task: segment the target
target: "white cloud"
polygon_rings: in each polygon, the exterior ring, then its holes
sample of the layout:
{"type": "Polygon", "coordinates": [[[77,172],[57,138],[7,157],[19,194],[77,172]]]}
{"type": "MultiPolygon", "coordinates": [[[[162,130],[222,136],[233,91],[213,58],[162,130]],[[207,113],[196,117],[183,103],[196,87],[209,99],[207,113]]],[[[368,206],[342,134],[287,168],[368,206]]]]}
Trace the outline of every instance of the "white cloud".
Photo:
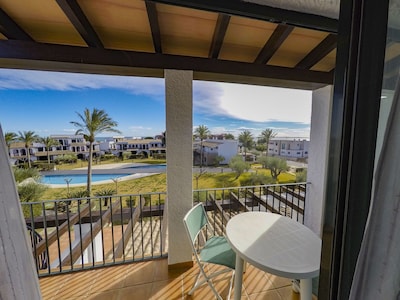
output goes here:
{"type": "Polygon", "coordinates": [[[220,98],[220,106],[232,117],[259,122],[273,122],[277,121],[286,122],[293,122],[309,124],[311,120],[311,92],[309,91],[268,87],[246,85],[230,84],[223,84],[222,88],[224,92],[223,97],[220,98]]]}
{"type": "Polygon", "coordinates": [[[41,71],[21,70],[0,69],[0,89],[33,90],[53,90],[66,91],[84,89],[89,89],[112,88],[125,90],[134,94],[143,94],[158,97],[164,95],[164,80],[159,78],[132,77],[128,76],[93,75],[74,73],[46,72],[41,71]]]}
{"type": "Polygon", "coordinates": [[[220,100],[224,95],[224,91],[221,85],[215,82],[193,81],[193,103],[195,111],[209,114],[214,115],[226,115],[227,112],[222,108],[220,104],[221,104],[220,100]]]}
{"type": "MultiPolygon", "coordinates": [[[[218,127],[210,127],[211,132],[215,133],[228,132],[237,136],[243,130],[251,130],[256,137],[263,129],[272,127],[263,124],[267,122],[291,122],[305,124],[296,129],[286,128],[272,128],[281,136],[309,136],[309,127],[311,115],[311,92],[307,91],[247,85],[198,81],[194,81],[193,86],[194,113],[201,113],[203,120],[210,120],[210,124],[216,119],[220,120],[218,127]]],[[[55,90],[64,91],[109,88],[124,90],[137,95],[147,95],[163,101],[164,89],[164,78],[147,78],[123,76],[95,75],[37,71],[0,69],[0,89],[23,90],[55,90]]],[[[130,126],[126,134],[148,134],[152,131],[159,133],[162,129],[139,126],[130,126]]],[[[75,132],[75,129],[64,129],[65,132],[75,132]]]]}

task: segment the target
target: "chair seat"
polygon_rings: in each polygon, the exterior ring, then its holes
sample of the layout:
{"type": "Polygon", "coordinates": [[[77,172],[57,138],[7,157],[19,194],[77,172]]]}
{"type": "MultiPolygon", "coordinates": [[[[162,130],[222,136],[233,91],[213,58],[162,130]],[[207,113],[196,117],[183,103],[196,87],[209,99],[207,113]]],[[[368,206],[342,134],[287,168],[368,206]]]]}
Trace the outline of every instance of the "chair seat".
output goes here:
{"type": "Polygon", "coordinates": [[[202,262],[212,263],[216,264],[223,265],[232,269],[236,269],[235,268],[236,253],[232,250],[225,237],[219,236],[215,236],[208,239],[200,253],[200,258],[202,262]]]}

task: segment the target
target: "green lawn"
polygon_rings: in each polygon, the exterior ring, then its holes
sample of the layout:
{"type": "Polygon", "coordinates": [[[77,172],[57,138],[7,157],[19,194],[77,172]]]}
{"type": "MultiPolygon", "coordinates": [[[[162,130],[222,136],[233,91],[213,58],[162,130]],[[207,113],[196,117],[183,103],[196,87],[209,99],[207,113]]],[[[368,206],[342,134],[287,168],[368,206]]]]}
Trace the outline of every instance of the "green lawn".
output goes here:
{"type": "MultiPolygon", "coordinates": [[[[156,192],[166,192],[166,173],[163,174],[157,174],[146,177],[125,181],[118,182],[118,194],[132,194],[156,192]]],[[[195,179],[193,176],[193,189],[206,189],[241,186],[240,182],[250,176],[250,172],[242,174],[237,180],[235,174],[231,172],[226,172],[222,173],[206,173],[202,175],[198,181],[198,187],[195,179]]],[[[48,188],[42,197],[43,200],[52,200],[66,198],[67,194],[67,188],[48,188]]],[[[92,190],[93,194],[101,190],[110,189],[116,190],[116,183],[108,183],[110,184],[92,185],[92,190]]],[[[278,177],[279,183],[295,182],[295,178],[294,174],[284,173],[278,177]]],[[[262,173],[267,176],[271,176],[269,170],[257,169],[258,174],[262,173]]],[[[84,190],[85,186],[80,187],[69,188],[71,193],[78,191],[84,190]]],[[[138,160],[133,161],[138,163],[138,160]]]]}

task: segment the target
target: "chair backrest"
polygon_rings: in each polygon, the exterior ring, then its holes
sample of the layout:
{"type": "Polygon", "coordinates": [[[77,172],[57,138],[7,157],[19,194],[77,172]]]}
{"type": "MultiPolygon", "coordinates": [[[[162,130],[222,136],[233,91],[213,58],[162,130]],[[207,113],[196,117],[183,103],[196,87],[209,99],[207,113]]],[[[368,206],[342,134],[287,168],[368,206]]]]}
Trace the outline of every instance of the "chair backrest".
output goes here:
{"type": "Polygon", "coordinates": [[[184,218],[184,224],[193,245],[195,241],[199,234],[202,230],[208,223],[208,219],[204,208],[202,204],[201,202],[188,211],[184,218]]]}

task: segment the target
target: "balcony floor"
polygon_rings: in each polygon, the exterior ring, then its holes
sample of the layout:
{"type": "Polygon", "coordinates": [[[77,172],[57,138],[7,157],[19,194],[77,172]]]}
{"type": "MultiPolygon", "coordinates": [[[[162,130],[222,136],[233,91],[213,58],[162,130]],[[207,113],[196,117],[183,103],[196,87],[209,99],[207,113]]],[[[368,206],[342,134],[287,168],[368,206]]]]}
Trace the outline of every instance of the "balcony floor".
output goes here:
{"type": "MultiPolygon", "coordinates": [[[[59,300],[66,299],[128,300],[163,299],[215,299],[208,285],[204,285],[196,290],[192,296],[187,295],[194,281],[198,271],[197,266],[168,270],[167,258],[139,263],[129,264],[59,275],[40,278],[40,283],[43,299],[48,300],[55,299],[59,300]]],[[[248,264],[245,272],[241,299],[296,300],[300,299],[299,294],[292,292],[291,280],[272,275],[259,270],[248,264]]],[[[221,275],[214,280],[215,286],[224,299],[228,294],[230,274],[221,275]]]]}

